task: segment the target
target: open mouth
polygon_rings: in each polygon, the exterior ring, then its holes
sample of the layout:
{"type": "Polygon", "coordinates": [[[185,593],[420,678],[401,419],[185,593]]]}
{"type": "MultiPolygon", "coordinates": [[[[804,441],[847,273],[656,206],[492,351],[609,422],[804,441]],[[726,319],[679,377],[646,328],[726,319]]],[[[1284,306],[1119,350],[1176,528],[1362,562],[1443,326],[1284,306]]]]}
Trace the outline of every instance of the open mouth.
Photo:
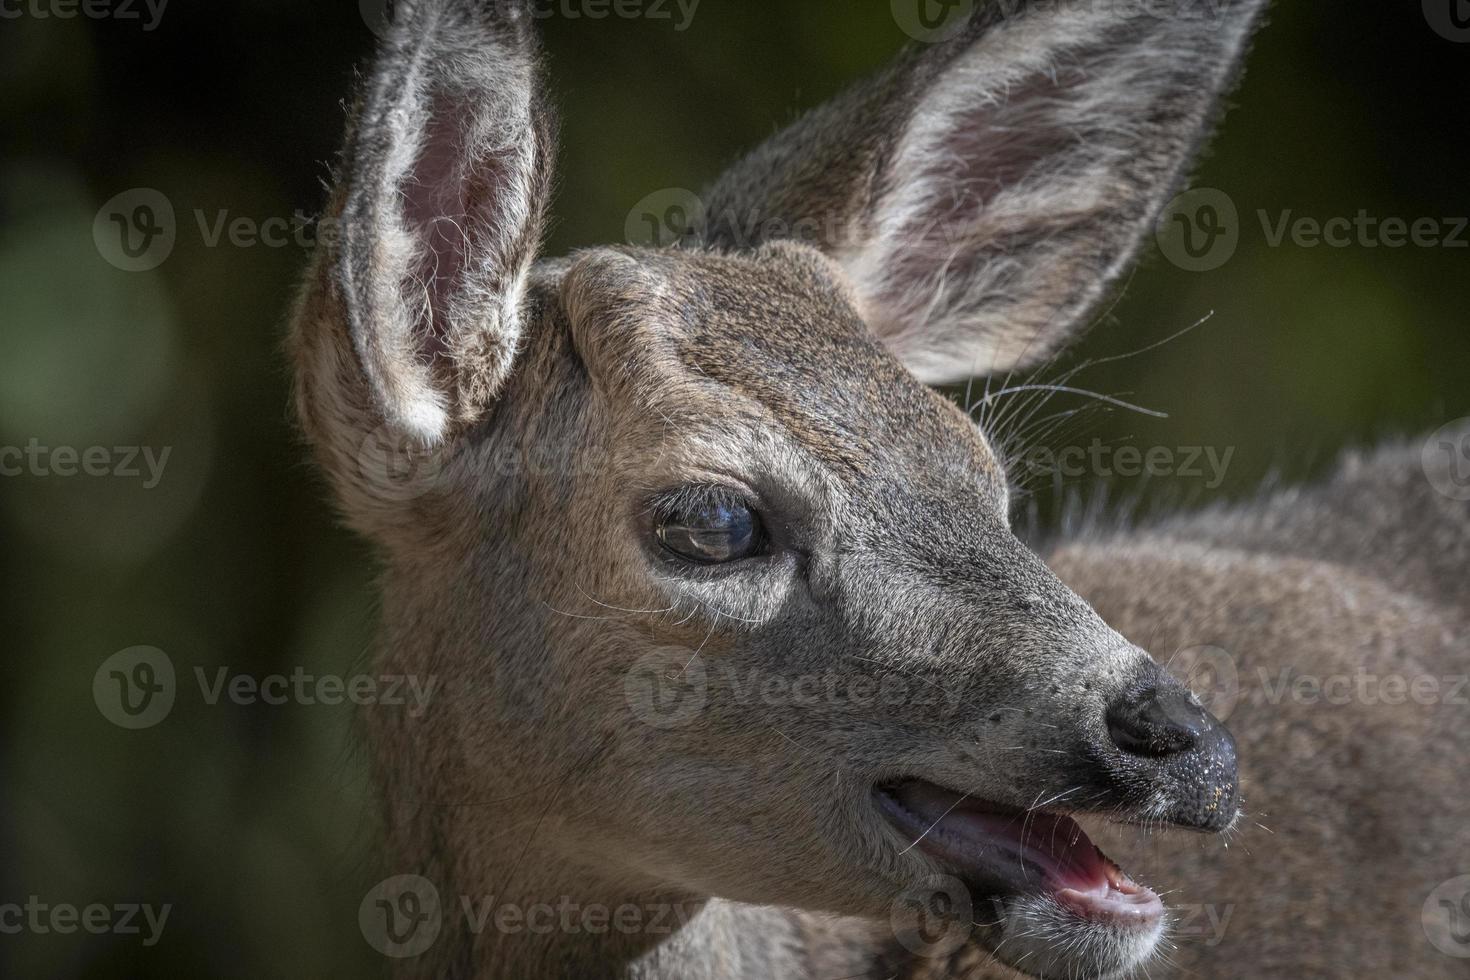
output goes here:
{"type": "Polygon", "coordinates": [[[918,779],[878,788],[875,793],[879,808],[912,845],[954,872],[970,886],[987,896],[1044,896],[1082,920],[1127,931],[1145,932],[1158,929],[1163,919],[1163,904],[1156,893],[1132,880],[1090,840],[1078,824],[1065,815],[1038,810],[1026,811],[984,801],[918,779]]]}

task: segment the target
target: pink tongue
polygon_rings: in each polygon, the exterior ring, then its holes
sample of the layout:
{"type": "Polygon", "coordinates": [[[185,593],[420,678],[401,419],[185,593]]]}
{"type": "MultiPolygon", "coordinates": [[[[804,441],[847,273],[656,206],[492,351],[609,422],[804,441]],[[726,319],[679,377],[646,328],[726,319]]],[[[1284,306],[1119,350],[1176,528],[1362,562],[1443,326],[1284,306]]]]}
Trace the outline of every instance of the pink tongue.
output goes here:
{"type": "Polygon", "coordinates": [[[1086,920],[1132,930],[1156,929],[1164,914],[1163,904],[1155,892],[1132,881],[1091,842],[1079,826],[1068,817],[1040,812],[1025,813],[966,797],[916,780],[894,788],[891,792],[901,806],[930,826],[925,835],[932,847],[1012,878],[1018,875],[1026,890],[1041,888],[1063,907],[1086,920]]]}
{"type": "Polygon", "coordinates": [[[944,822],[964,823],[998,841],[1011,843],[1017,857],[1041,867],[1052,885],[1059,889],[1091,890],[1106,887],[1110,879],[1110,864],[1076,823],[1065,816],[1035,813],[1023,816],[965,809],[962,804],[944,822]]]}
{"type": "Polygon", "coordinates": [[[972,840],[983,841],[1006,858],[1040,867],[1054,890],[1107,891],[1109,886],[1127,892],[1137,888],[1101,853],[1075,822],[1064,816],[1040,812],[1023,813],[1001,808],[971,798],[957,799],[958,795],[926,783],[908,783],[898,790],[902,803],[913,811],[938,821],[935,829],[972,840]]]}

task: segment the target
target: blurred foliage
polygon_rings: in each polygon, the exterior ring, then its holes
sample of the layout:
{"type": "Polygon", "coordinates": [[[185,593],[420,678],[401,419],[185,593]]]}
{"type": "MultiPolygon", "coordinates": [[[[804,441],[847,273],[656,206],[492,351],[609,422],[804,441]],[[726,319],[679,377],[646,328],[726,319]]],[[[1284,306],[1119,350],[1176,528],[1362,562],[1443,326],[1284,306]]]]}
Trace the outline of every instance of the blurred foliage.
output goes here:
{"type": "MultiPolygon", "coordinates": [[[[145,949],[138,936],[0,935],[0,976],[353,976],[382,970],[357,930],[357,904],[376,871],[366,847],[375,810],[354,745],[350,707],[209,705],[185,696],[159,727],[127,732],[103,719],[90,695],[94,671],[114,651],[144,643],[169,651],[187,688],[194,669],[349,674],[361,663],[374,615],[368,550],[337,526],[289,422],[282,323],[305,256],[300,247],[210,245],[196,215],[283,219],[317,210],[355,72],[375,40],[353,2],[170,4],[154,31],[137,22],[25,16],[0,22],[0,318],[0,445],[172,446],[166,477],[153,489],[123,478],[4,477],[0,485],[7,641],[0,764],[0,901],[173,903],[163,941],[145,949]],[[158,269],[130,274],[101,261],[91,233],[101,203],[134,186],[158,188],[178,210],[178,246],[158,269]]],[[[1178,502],[1245,494],[1273,472],[1300,479],[1321,471],[1343,446],[1422,432],[1470,411],[1470,338],[1465,317],[1467,250],[1269,247],[1254,213],[1437,218],[1468,214],[1462,139],[1470,124],[1470,47],[1434,35],[1415,4],[1281,4],[1258,45],[1228,121],[1194,184],[1224,189],[1240,208],[1244,230],[1237,255],[1216,271],[1190,274],[1150,254],[1118,305],[1056,369],[1145,347],[1214,312],[1204,326],[1157,349],[1083,371],[1072,382],[1170,413],[1166,420],[1102,409],[1075,414],[1054,440],[1235,448],[1223,486],[1131,487],[1178,502]]],[[[565,133],[553,252],[621,238],[630,207],[659,187],[700,187],[744,148],[894,54],[904,41],[883,3],[704,0],[686,31],[668,21],[552,18],[543,24],[565,133]]],[[[1057,486],[1037,495],[1043,525],[1056,515],[1057,486]]],[[[1089,401],[1060,395],[1045,411],[1079,409],[1089,401]]]]}

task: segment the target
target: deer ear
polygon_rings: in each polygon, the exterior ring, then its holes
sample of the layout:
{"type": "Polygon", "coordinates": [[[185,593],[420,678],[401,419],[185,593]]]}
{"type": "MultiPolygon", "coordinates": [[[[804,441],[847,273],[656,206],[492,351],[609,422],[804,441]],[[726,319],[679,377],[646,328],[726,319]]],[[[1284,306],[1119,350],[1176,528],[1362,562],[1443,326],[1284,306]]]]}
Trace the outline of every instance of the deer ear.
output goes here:
{"type": "Polygon", "coordinates": [[[721,178],[705,198],[705,241],[719,247],[747,247],[797,229],[820,230],[820,245],[847,270],[869,324],[922,381],[941,384],[1039,362],[1077,332],[1132,261],[1146,232],[1179,183],[1207,129],[1221,91],[1230,84],[1263,0],[1222,0],[1193,11],[1177,5],[1013,1],[979,5],[962,32],[951,40],[910,51],[890,69],[779,134],[721,178]]]}
{"type": "Polygon", "coordinates": [[[505,0],[402,0],[363,96],[349,137],[339,195],[341,232],[336,254],[325,261],[368,400],[386,426],[424,446],[439,444],[459,426],[480,416],[508,375],[522,330],[527,276],[539,248],[549,190],[555,123],[543,102],[538,55],[529,9],[505,0]]]}

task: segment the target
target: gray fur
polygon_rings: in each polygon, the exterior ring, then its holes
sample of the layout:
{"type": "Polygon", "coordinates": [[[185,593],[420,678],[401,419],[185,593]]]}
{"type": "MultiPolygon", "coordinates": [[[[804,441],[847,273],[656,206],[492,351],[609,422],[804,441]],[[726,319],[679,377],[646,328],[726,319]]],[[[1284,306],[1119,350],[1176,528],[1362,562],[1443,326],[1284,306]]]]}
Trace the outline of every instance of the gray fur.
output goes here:
{"type": "MultiPolygon", "coordinates": [[[[334,204],[351,231],[317,255],[293,328],[299,417],[347,518],[382,548],[381,670],[436,678],[440,694],[420,717],[376,706],[367,719],[386,812],[385,874],[423,874],[448,900],[665,908],[677,930],[478,931],[451,914],[431,950],[397,964],[402,977],[869,978],[1006,975],[995,957],[1041,975],[1113,975],[1147,962],[1155,941],[1078,928],[1045,903],[978,895],[974,932],[944,957],[914,957],[890,925],[897,895],[938,868],[882,822],[870,795],[878,781],[915,775],[1020,808],[1075,792],[1081,808],[1126,820],[1179,823],[1227,790],[1204,773],[1109,751],[1103,711],[1138,683],[1172,685],[1145,651],[1211,641],[1252,665],[1410,664],[1446,673],[1465,660],[1466,509],[1433,497],[1403,451],[1352,464],[1329,485],[1120,535],[1059,544],[1046,564],[1011,533],[1007,477],[982,431],[918,379],[1021,364],[1077,332],[1183,170],[1255,20],[1258,3],[1219,4],[1215,23],[1127,15],[1108,25],[1064,18],[1067,5],[1026,6],[1006,20],[987,4],[959,41],[922,50],[743,162],[710,193],[711,223],[680,250],[598,249],[528,267],[547,199],[550,127],[524,10],[502,2],[420,0],[394,30],[360,105],[334,204]],[[652,545],[650,494],[709,479],[742,485],[761,507],[777,545],[770,555],[705,575],[668,563],[652,545]],[[961,277],[890,279],[876,258],[903,250],[902,201],[929,207],[948,192],[962,221],[949,232],[961,277]],[[705,704],[680,725],[646,724],[638,666],[660,650],[704,679],[705,704]],[[913,134],[950,111],[1014,133],[944,189],[947,162],[913,134]],[[812,241],[739,240],[721,216],[758,215],[760,228],[826,215],[860,234],[812,241]],[[423,209],[438,204],[467,234],[453,274],[425,283],[426,260],[444,249],[423,209]],[[807,702],[751,696],[751,680],[834,677],[840,694],[807,702]],[[893,702],[858,697],[850,684],[862,678],[899,682],[893,702]],[[1002,180],[975,211],[979,165],[1002,180]],[[988,72],[1025,64],[999,89],[988,72]]],[[[1266,805],[1274,837],[1243,828],[1240,849],[1155,838],[1124,863],[1155,883],[1245,910],[1220,947],[1176,953],[1197,970],[1256,976],[1344,975],[1366,962],[1425,978],[1454,972],[1407,927],[1446,863],[1417,845],[1426,838],[1466,851],[1464,811],[1446,763],[1469,742],[1462,715],[1321,715],[1239,709],[1249,812],[1266,805]],[[1443,752],[1412,770],[1425,739],[1443,752]]]]}

